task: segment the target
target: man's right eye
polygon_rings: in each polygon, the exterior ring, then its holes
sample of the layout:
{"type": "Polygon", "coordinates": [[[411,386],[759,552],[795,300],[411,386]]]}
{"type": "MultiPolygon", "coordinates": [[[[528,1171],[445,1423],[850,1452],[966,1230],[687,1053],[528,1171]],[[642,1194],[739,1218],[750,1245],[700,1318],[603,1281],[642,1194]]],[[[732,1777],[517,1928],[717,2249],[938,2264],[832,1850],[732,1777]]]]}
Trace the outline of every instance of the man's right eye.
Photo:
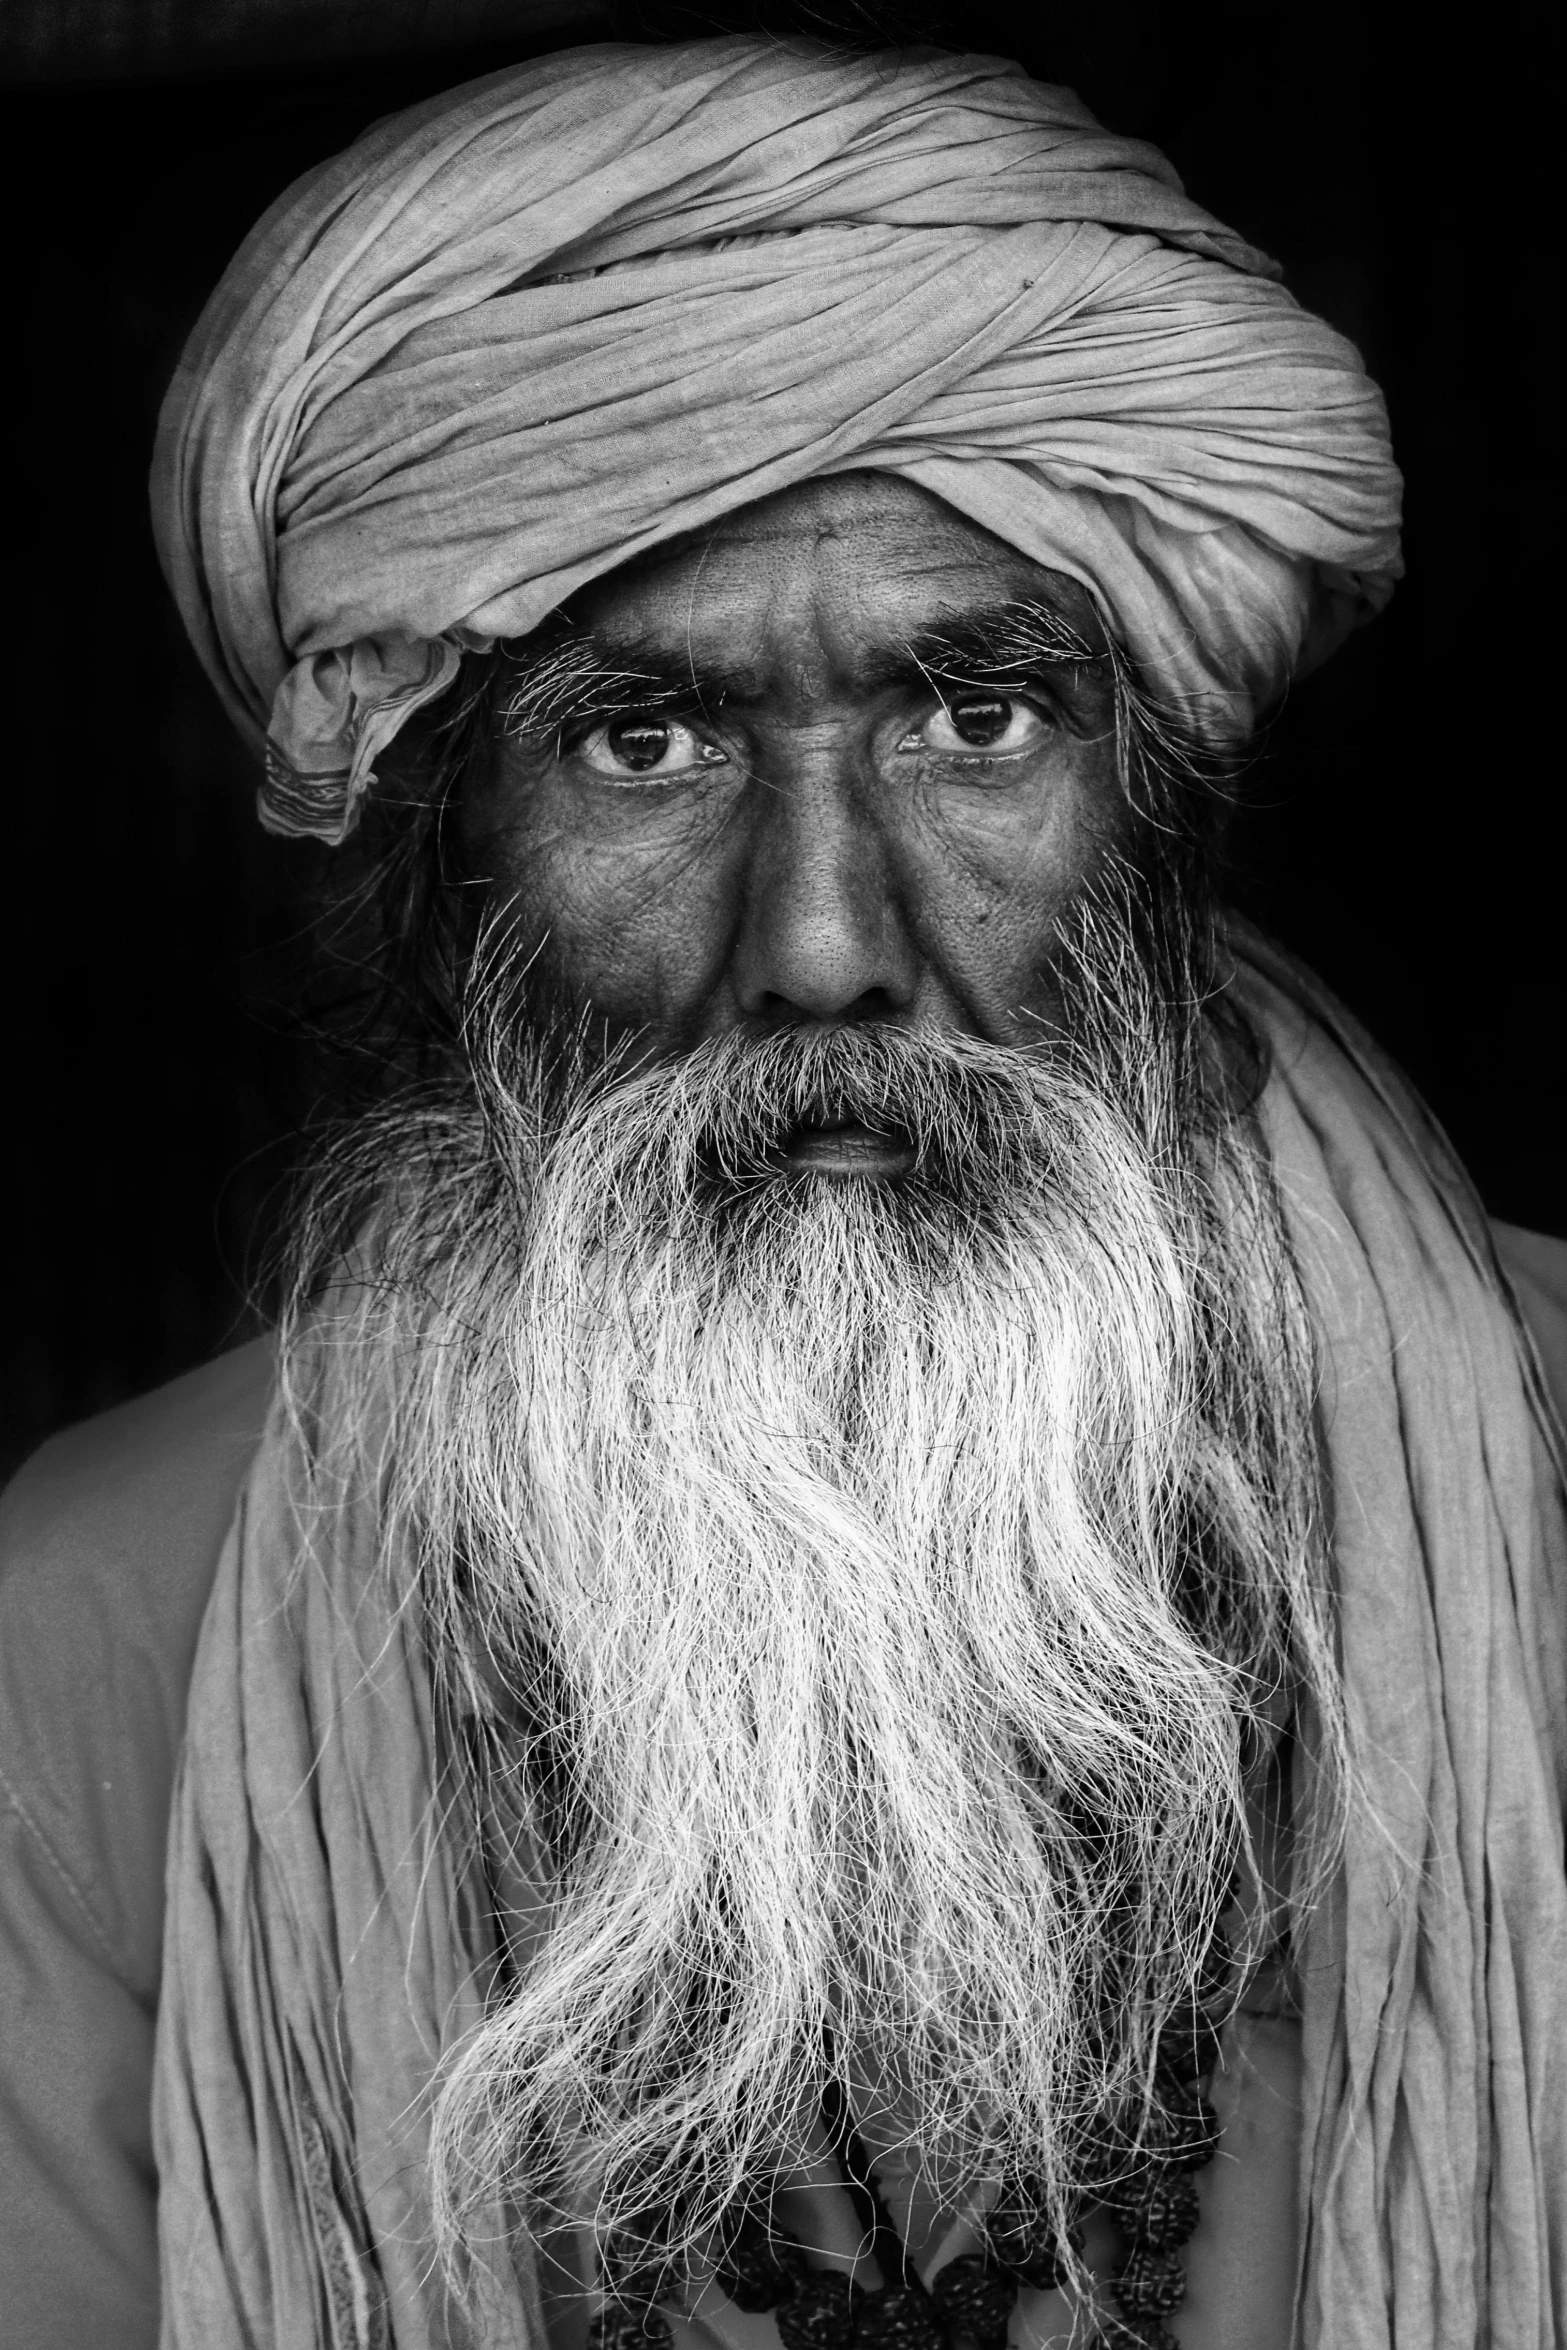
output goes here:
{"type": "Polygon", "coordinates": [[[728,755],[719,746],[699,735],[688,723],[666,714],[640,712],[626,714],[595,726],[579,738],[569,751],[602,780],[627,785],[645,781],[659,783],[683,778],[727,761],[728,755]]]}

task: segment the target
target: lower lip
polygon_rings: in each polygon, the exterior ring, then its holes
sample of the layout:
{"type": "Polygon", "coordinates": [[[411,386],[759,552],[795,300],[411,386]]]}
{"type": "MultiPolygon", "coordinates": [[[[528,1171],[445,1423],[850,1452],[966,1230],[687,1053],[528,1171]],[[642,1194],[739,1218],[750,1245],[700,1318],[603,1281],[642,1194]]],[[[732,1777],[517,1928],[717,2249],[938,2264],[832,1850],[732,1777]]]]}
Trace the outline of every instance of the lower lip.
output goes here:
{"type": "Polygon", "coordinates": [[[784,1166],[789,1173],[819,1175],[834,1178],[861,1177],[887,1180],[909,1174],[914,1164],[914,1148],[852,1122],[836,1128],[801,1131],[792,1136],[784,1151],[784,1166]]]}

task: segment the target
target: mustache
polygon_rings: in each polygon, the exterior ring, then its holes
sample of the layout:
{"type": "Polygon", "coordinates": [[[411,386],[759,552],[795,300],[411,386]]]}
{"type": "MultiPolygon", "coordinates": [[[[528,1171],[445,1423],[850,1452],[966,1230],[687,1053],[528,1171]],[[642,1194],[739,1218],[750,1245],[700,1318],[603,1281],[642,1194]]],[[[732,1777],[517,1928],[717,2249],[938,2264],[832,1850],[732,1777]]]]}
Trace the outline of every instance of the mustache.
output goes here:
{"type": "Polygon", "coordinates": [[[612,1130],[618,1164],[666,1200],[713,1208],[754,1201],[764,1189],[789,1200],[816,1179],[789,1166],[790,1147],[802,1134],[854,1127],[906,1154],[906,1171],[882,1181],[905,1208],[983,1209],[985,1202],[1048,1182],[1052,1160],[1066,1164],[1090,1115],[1097,1128],[1115,1108],[1050,1043],[1000,1044],[968,1034],[911,1029],[886,1021],[727,1032],[669,1058],[639,1060],[634,1042],[595,1056],[580,1031],[516,1023],[497,1001],[487,1023],[474,1023],[470,1065],[495,1138],[513,1128],[511,1157],[534,1155],[538,1176],[589,1127],[612,1130]],[[546,1101],[543,1123],[525,1137],[517,1130],[516,1103],[546,1101]]]}

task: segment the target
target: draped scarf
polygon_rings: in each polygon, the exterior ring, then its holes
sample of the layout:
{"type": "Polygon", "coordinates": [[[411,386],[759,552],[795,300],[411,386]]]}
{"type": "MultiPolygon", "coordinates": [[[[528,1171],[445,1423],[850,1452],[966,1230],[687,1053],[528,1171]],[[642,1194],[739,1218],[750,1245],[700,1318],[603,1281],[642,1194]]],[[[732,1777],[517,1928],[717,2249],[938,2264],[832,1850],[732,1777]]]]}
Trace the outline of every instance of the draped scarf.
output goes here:
{"type": "MultiPolygon", "coordinates": [[[[1338,1626],[1357,1777],[1344,1863],[1306,1927],[1299,2339],[1311,2350],[1546,2348],[1567,2315],[1567,1889],[1562,1862],[1567,1753],[1567,1527],[1559,1430],[1472,1189],[1411,1089],[1317,983],[1247,934],[1233,984],[1272,1054],[1260,1116],[1318,1341],[1338,1626]]],[[[313,1503],[301,1428],[277,1411],[239,1503],[200,1638],[170,1844],[165,1972],[155,2095],[165,2350],[544,2347],[525,2213],[495,2214],[496,2255],[476,2320],[454,2307],[433,2267],[426,2159],[432,2080],[483,2009],[495,1955],[493,1914],[452,1755],[439,1734],[416,1599],[378,1568],[374,1518],[366,1502],[313,1503]]]]}

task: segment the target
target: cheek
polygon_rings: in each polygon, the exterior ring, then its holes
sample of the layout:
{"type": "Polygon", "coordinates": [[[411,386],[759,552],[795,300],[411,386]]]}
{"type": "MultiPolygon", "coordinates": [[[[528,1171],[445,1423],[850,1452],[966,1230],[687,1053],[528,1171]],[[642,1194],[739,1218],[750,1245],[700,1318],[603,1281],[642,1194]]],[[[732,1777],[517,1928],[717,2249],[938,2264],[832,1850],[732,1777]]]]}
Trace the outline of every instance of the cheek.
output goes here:
{"type": "Polygon", "coordinates": [[[910,901],[921,905],[925,950],[995,1041],[1009,1041],[1019,1012],[1049,1010],[1053,995],[1047,968],[1060,916],[1113,848],[1119,833],[1119,790],[1112,768],[1108,781],[1086,760],[1077,769],[1004,792],[947,791],[924,808],[915,835],[917,867],[911,876],[910,901]]]}
{"type": "Polygon", "coordinates": [[[566,1005],[625,1027],[677,1027],[688,1018],[727,954],[733,893],[727,869],[732,858],[724,809],[712,801],[682,805],[614,804],[588,812],[542,787],[496,795],[487,820],[476,810],[470,866],[498,910],[504,907],[520,952],[536,959],[536,968],[566,1005]]]}

